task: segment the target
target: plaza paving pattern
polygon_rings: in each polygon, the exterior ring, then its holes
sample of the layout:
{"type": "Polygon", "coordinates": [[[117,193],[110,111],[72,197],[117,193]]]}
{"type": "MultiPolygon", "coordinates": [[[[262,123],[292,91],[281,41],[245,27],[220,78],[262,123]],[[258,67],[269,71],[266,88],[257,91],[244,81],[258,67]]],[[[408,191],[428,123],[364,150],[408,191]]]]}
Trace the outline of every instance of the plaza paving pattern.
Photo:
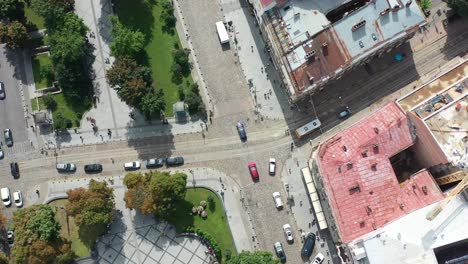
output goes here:
{"type": "Polygon", "coordinates": [[[125,230],[121,232],[111,233],[103,237],[97,244],[98,259],[97,263],[110,263],[115,264],[128,263],[147,264],[151,263],[172,264],[199,264],[210,263],[210,257],[204,252],[208,249],[197,239],[189,237],[181,236],[176,237],[175,228],[167,223],[163,222],[140,226],[133,230],[125,230]]]}

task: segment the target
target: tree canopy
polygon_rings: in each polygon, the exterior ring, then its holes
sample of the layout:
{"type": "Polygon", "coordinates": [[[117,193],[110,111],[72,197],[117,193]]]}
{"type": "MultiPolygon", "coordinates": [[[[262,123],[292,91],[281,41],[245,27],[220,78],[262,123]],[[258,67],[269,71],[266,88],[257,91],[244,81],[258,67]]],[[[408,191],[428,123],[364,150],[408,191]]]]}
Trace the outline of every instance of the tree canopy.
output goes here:
{"type": "Polygon", "coordinates": [[[272,253],[268,251],[258,251],[252,252],[244,251],[238,255],[234,256],[231,257],[227,262],[227,264],[279,264],[280,262],[279,258],[274,257],[272,253]]]}
{"type": "Polygon", "coordinates": [[[9,23],[0,22],[0,42],[5,43],[9,49],[13,49],[22,48],[26,43],[29,38],[27,31],[25,26],[16,20],[9,23]]]}
{"type": "Polygon", "coordinates": [[[74,256],[71,252],[70,242],[63,239],[59,236],[60,229],[60,225],[55,218],[55,214],[49,205],[34,205],[29,207],[23,208],[14,212],[13,219],[13,227],[15,234],[15,242],[11,253],[12,259],[12,263],[57,263],[58,258],[62,259],[62,255],[74,256]]]}
{"type": "Polygon", "coordinates": [[[448,6],[456,11],[459,15],[464,17],[468,17],[468,1],[466,0],[448,0],[447,2],[448,6]]]}
{"type": "Polygon", "coordinates": [[[107,182],[97,181],[92,179],[89,184],[88,189],[80,188],[69,190],[67,193],[68,197],[67,214],[74,217],[77,224],[80,228],[83,227],[98,225],[106,225],[112,222],[112,211],[115,207],[113,189],[107,186],[107,182]]]}
{"type": "Polygon", "coordinates": [[[145,95],[144,95],[140,104],[140,109],[145,116],[148,120],[155,117],[159,116],[160,112],[164,110],[166,105],[164,99],[164,94],[162,89],[159,89],[155,92],[149,92],[145,95]]]}
{"type": "Polygon", "coordinates": [[[3,20],[23,20],[24,16],[24,2],[21,0],[1,0],[0,3],[0,21],[3,20]]]}
{"type": "Polygon", "coordinates": [[[124,183],[127,186],[128,190],[125,194],[125,200],[127,208],[138,209],[144,214],[155,214],[155,216],[165,220],[175,209],[175,204],[180,200],[184,199],[186,191],[186,184],[187,176],[182,173],[176,173],[172,175],[168,172],[153,171],[142,175],[143,174],[130,173],[125,176],[124,183]]]}
{"type": "Polygon", "coordinates": [[[112,29],[111,34],[113,38],[113,41],[110,48],[113,56],[118,57],[126,56],[135,57],[138,53],[142,51],[144,46],[145,40],[144,35],[138,30],[134,31],[126,27],[120,22],[116,16],[112,16],[110,20],[112,24],[112,29]]]}

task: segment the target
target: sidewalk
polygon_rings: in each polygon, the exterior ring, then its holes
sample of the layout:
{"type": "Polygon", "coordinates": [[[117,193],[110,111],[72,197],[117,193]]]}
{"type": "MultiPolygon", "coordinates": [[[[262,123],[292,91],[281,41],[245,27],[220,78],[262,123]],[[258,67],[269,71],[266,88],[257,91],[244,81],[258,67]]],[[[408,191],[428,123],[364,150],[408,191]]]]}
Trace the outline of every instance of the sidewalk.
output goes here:
{"type": "MultiPolygon", "coordinates": [[[[187,187],[206,187],[216,191],[223,200],[226,216],[237,251],[240,252],[243,250],[252,250],[251,236],[246,229],[242,217],[239,212],[242,212],[240,203],[239,186],[230,178],[223,173],[219,171],[207,168],[193,168],[191,169],[169,170],[171,172],[182,172],[187,174],[187,187]]],[[[50,181],[42,184],[26,194],[28,198],[26,201],[37,204],[40,203],[46,203],[52,200],[66,197],[67,190],[82,187],[87,187],[90,177],[84,178],[75,178],[71,180],[55,181],[50,181]],[[35,193],[35,189],[40,190],[40,197],[35,193]]],[[[107,177],[92,177],[96,180],[107,181],[109,185],[115,189],[120,189],[124,188],[123,181],[124,175],[119,176],[107,177]]],[[[123,199],[123,197],[116,197],[116,199],[123,199]]]]}
{"type": "Polygon", "coordinates": [[[174,119],[168,119],[169,124],[164,125],[159,121],[152,121],[157,124],[151,124],[136,126],[130,125],[111,130],[111,136],[108,135],[108,130],[101,127],[99,123],[97,125],[99,129],[96,134],[93,132],[91,123],[82,123],[82,128],[76,130],[77,134],[73,129],[69,130],[65,133],[61,133],[57,138],[54,133],[42,135],[46,147],[51,148],[57,146],[61,148],[66,147],[70,147],[84,145],[89,145],[105,143],[113,141],[118,141],[144,138],[149,137],[197,133],[201,132],[205,126],[201,120],[191,121],[182,124],[180,123],[176,123],[174,119]]]}

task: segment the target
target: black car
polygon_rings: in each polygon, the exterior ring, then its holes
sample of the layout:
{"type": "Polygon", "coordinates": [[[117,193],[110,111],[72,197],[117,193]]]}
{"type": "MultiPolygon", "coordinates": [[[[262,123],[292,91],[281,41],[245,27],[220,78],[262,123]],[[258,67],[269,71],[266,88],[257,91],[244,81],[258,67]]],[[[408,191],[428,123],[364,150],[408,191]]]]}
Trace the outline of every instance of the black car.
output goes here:
{"type": "Polygon", "coordinates": [[[246,141],[247,139],[246,131],[244,125],[240,122],[238,122],[236,126],[237,130],[238,130],[239,136],[242,141],[246,141]]]}
{"type": "Polygon", "coordinates": [[[169,166],[175,166],[182,165],[184,164],[184,160],[183,157],[170,157],[166,159],[166,165],[169,166]]]}
{"type": "Polygon", "coordinates": [[[10,129],[5,129],[4,132],[5,142],[8,147],[9,147],[13,146],[13,142],[12,133],[10,129]]]}
{"type": "Polygon", "coordinates": [[[0,99],[5,99],[6,95],[5,94],[5,87],[3,83],[4,82],[0,82],[0,99]]]}
{"type": "Polygon", "coordinates": [[[19,171],[19,167],[17,162],[12,162],[11,164],[10,162],[10,167],[12,176],[16,179],[17,177],[18,179],[20,175],[19,171]]]}
{"type": "Polygon", "coordinates": [[[276,242],[274,245],[274,247],[276,254],[283,264],[286,260],[286,256],[282,245],[281,242],[276,242]]]}
{"type": "Polygon", "coordinates": [[[146,168],[155,168],[162,167],[164,164],[164,160],[163,158],[159,158],[157,159],[148,159],[146,162],[146,168]]]}
{"type": "Polygon", "coordinates": [[[315,234],[311,233],[309,233],[306,238],[303,245],[301,252],[301,256],[304,258],[309,258],[311,255],[315,245],[316,238],[315,234]]]}
{"type": "Polygon", "coordinates": [[[98,173],[102,172],[103,168],[104,167],[100,164],[89,164],[84,166],[84,169],[86,173],[98,173]]]}

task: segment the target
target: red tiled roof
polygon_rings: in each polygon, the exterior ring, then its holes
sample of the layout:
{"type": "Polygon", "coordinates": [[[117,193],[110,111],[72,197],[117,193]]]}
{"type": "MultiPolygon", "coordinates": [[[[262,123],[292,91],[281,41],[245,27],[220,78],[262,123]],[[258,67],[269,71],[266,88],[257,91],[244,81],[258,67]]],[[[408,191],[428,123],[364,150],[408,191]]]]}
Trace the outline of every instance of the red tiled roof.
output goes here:
{"type": "Polygon", "coordinates": [[[346,243],[351,241],[417,209],[435,202],[443,198],[443,196],[431,175],[425,170],[416,173],[406,182],[400,186],[392,167],[389,158],[410,146],[414,143],[410,131],[408,121],[404,113],[393,102],[388,104],[369,117],[336,135],[321,145],[317,160],[317,164],[324,183],[342,241],[346,243]],[[426,186],[427,195],[421,190],[426,186]]]}
{"type": "Polygon", "coordinates": [[[266,7],[270,5],[272,3],[276,1],[274,0],[260,0],[260,2],[262,6],[262,7],[266,7]]]}

